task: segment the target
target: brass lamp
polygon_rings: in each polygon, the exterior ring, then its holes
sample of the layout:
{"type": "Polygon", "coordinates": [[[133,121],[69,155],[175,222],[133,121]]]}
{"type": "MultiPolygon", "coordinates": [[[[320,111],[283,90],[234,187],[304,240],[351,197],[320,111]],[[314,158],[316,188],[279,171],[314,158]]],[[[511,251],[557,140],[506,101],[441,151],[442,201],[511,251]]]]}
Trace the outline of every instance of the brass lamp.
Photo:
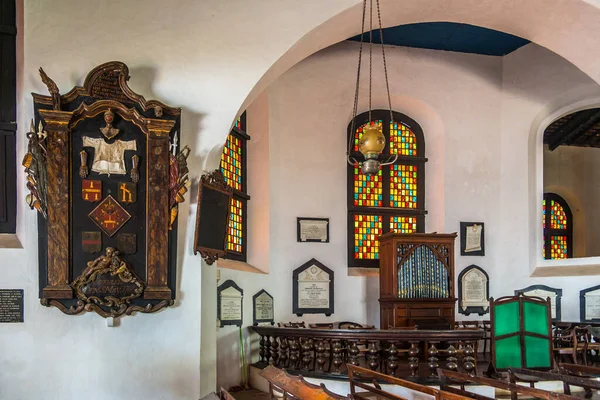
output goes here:
{"type": "MultiPolygon", "coordinates": [[[[361,164],[361,169],[364,174],[369,175],[373,175],[377,174],[382,166],[392,164],[397,160],[399,154],[389,157],[386,161],[382,163],[379,158],[386,144],[381,125],[372,123],[371,118],[372,76],[372,28],[373,0],[369,0],[363,0],[362,27],[358,63],[358,67],[355,92],[353,115],[349,137],[348,149],[346,154],[348,163],[352,165],[356,165],[361,164]],[[351,152],[352,140],[355,134],[355,128],[359,94],[361,64],[362,56],[364,29],[367,1],[370,3],[369,50],[369,121],[364,128],[358,143],[359,152],[364,156],[364,161],[360,162],[351,156],[351,152]]],[[[390,113],[390,120],[393,124],[393,117],[387,72],[385,53],[383,42],[383,35],[380,14],[379,0],[376,1],[382,55],[388,102],[390,113]]]]}

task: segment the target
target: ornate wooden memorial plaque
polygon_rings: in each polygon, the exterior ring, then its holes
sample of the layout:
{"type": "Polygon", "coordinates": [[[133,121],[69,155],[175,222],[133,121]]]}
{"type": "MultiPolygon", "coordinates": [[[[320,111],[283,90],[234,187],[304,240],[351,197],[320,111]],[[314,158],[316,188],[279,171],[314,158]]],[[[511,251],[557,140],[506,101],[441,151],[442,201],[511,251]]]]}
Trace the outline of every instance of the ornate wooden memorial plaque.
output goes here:
{"type": "Polygon", "coordinates": [[[324,314],[329,317],[334,311],[334,272],[313,258],[309,261],[293,271],[293,313],[299,316],[305,314],[324,314]]]}
{"type": "Polygon", "coordinates": [[[227,280],[217,288],[217,317],[220,322],[220,327],[231,325],[242,326],[243,320],[243,291],[233,280],[227,280]]]}
{"type": "Polygon", "coordinates": [[[93,69],[86,78],[83,87],[76,87],[62,96],[54,82],[40,69],[42,80],[48,87],[51,96],[33,94],[35,119],[28,134],[28,151],[23,161],[27,176],[28,204],[38,211],[40,282],[40,298],[43,305],[56,307],[67,314],[78,314],[85,311],[94,311],[104,317],[116,317],[134,312],[154,312],[173,304],[175,295],[178,202],[183,203],[188,184],[187,165],[188,148],[178,148],[181,109],[171,107],[155,100],[148,101],[128,88],[128,67],[120,62],[108,62],[93,69]]]}
{"type": "Polygon", "coordinates": [[[521,293],[527,296],[535,296],[539,297],[543,299],[550,298],[551,309],[551,313],[552,321],[561,321],[561,307],[562,289],[553,288],[545,285],[533,285],[526,288],[513,291],[517,295],[521,293]]]}
{"type": "Polygon", "coordinates": [[[458,277],[459,297],[459,311],[461,314],[468,315],[475,313],[482,315],[489,312],[489,275],[482,269],[475,265],[470,265],[461,272],[458,277]]]}
{"type": "Polygon", "coordinates": [[[274,301],[272,296],[267,292],[263,289],[261,290],[253,296],[253,324],[265,323],[269,323],[274,326],[274,301]]]}
{"type": "Polygon", "coordinates": [[[194,254],[200,252],[202,257],[208,265],[212,265],[218,258],[225,256],[228,223],[230,218],[230,205],[232,194],[232,188],[228,186],[220,170],[216,170],[211,173],[202,176],[199,186],[198,200],[194,241],[194,254]]]}

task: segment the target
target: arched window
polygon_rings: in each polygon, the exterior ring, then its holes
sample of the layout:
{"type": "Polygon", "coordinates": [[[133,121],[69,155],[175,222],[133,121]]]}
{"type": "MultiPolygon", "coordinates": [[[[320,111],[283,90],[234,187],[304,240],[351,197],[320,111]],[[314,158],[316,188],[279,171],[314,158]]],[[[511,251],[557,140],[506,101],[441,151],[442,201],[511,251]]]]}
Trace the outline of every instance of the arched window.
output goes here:
{"type": "Polygon", "coordinates": [[[379,125],[386,139],[386,145],[380,158],[384,162],[390,155],[399,154],[396,164],[382,167],[378,174],[369,176],[363,174],[360,166],[348,166],[347,196],[348,200],[348,266],[377,268],[379,264],[379,236],[390,231],[395,232],[411,233],[424,231],[425,205],[425,146],[422,129],[413,119],[401,113],[393,112],[394,121],[390,122],[390,114],[388,110],[372,110],[370,122],[368,112],[356,116],[355,132],[351,132],[352,122],[347,126],[353,145],[352,152],[355,157],[361,157],[358,152],[358,142],[367,123],[379,125]]]}
{"type": "Polygon", "coordinates": [[[246,143],[250,138],[246,132],[246,113],[244,112],[236,122],[226,141],[221,158],[220,167],[226,181],[233,189],[233,196],[230,205],[231,217],[228,225],[227,242],[227,248],[225,258],[240,261],[246,261],[247,249],[247,202],[250,198],[247,193],[246,171],[247,149],[246,143]]]}
{"type": "Polygon", "coordinates": [[[570,208],[565,200],[559,195],[552,193],[545,193],[543,199],[543,259],[559,259],[572,258],[572,214],[570,208]]]}

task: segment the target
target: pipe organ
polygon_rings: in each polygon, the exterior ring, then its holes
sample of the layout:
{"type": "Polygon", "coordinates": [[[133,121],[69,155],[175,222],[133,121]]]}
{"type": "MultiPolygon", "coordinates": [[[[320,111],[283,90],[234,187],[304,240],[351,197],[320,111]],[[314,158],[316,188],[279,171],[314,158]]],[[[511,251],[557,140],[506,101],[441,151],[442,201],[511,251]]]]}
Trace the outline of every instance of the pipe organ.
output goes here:
{"type": "Polygon", "coordinates": [[[380,237],[380,297],[381,329],[419,325],[419,329],[453,329],[455,317],[454,276],[454,244],[457,234],[389,233],[380,237]]]}

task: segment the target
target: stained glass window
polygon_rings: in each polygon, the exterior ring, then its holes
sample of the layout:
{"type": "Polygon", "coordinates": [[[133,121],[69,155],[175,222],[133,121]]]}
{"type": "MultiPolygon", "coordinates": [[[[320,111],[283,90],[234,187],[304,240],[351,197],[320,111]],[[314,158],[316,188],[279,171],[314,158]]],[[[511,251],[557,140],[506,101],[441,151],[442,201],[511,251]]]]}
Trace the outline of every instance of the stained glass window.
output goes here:
{"type": "Polygon", "coordinates": [[[364,113],[357,116],[354,124],[348,123],[348,137],[351,143],[350,156],[360,162],[356,165],[348,165],[348,258],[350,267],[378,267],[379,235],[390,232],[412,233],[424,231],[425,209],[424,195],[425,147],[422,129],[416,122],[405,115],[393,111],[393,121],[388,110],[373,110],[369,120],[369,113],[364,113]],[[358,145],[367,124],[379,127],[385,138],[386,145],[378,159],[382,162],[389,162],[375,175],[366,175],[362,173],[360,161],[364,160],[364,156],[360,154],[358,145]]]}
{"type": "Polygon", "coordinates": [[[246,142],[251,138],[244,132],[245,122],[245,112],[241,117],[237,119],[235,124],[226,141],[221,158],[220,168],[228,185],[234,189],[230,205],[230,219],[228,224],[226,250],[225,258],[241,261],[246,261],[246,257],[247,239],[246,235],[247,229],[247,202],[250,198],[246,192],[245,172],[246,168],[246,142]]]}
{"type": "Polygon", "coordinates": [[[557,194],[551,193],[545,193],[542,205],[543,227],[543,246],[542,255],[544,259],[563,259],[572,257],[572,215],[569,207],[565,200],[557,194]]]}
{"type": "Polygon", "coordinates": [[[243,202],[233,197],[230,204],[230,213],[231,213],[228,227],[227,244],[227,250],[243,253],[243,202]]]}
{"type": "Polygon", "coordinates": [[[358,214],[354,216],[354,257],[357,259],[379,259],[379,243],[378,238],[383,232],[382,216],[372,215],[366,215],[358,214]]]}
{"type": "Polygon", "coordinates": [[[354,206],[381,207],[383,202],[382,181],[382,174],[381,170],[377,175],[366,175],[362,173],[360,166],[354,166],[354,206]]]}
{"type": "Polygon", "coordinates": [[[397,154],[405,156],[417,156],[417,140],[415,134],[406,125],[401,122],[393,121],[395,122],[390,123],[390,154],[397,154]]]}
{"type": "Polygon", "coordinates": [[[221,171],[222,171],[226,181],[230,186],[237,190],[242,190],[242,152],[241,139],[234,135],[230,134],[225,145],[221,158],[221,171]]]}
{"type": "Polygon", "coordinates": [[[397,208],[408,208],[413,209],[417,208],[417,195],[418,187],[417,175],[418,173],[416,165],[395,164],[395,165],[390,166],[390,199],[389,206],[397,208]]]}
{"type": "Polygon", "coordinates": [[[390,216],[390,231],[398,233],[412,233],[417,232],[417,220],[415,217],[399,216],[390,216]]]}

